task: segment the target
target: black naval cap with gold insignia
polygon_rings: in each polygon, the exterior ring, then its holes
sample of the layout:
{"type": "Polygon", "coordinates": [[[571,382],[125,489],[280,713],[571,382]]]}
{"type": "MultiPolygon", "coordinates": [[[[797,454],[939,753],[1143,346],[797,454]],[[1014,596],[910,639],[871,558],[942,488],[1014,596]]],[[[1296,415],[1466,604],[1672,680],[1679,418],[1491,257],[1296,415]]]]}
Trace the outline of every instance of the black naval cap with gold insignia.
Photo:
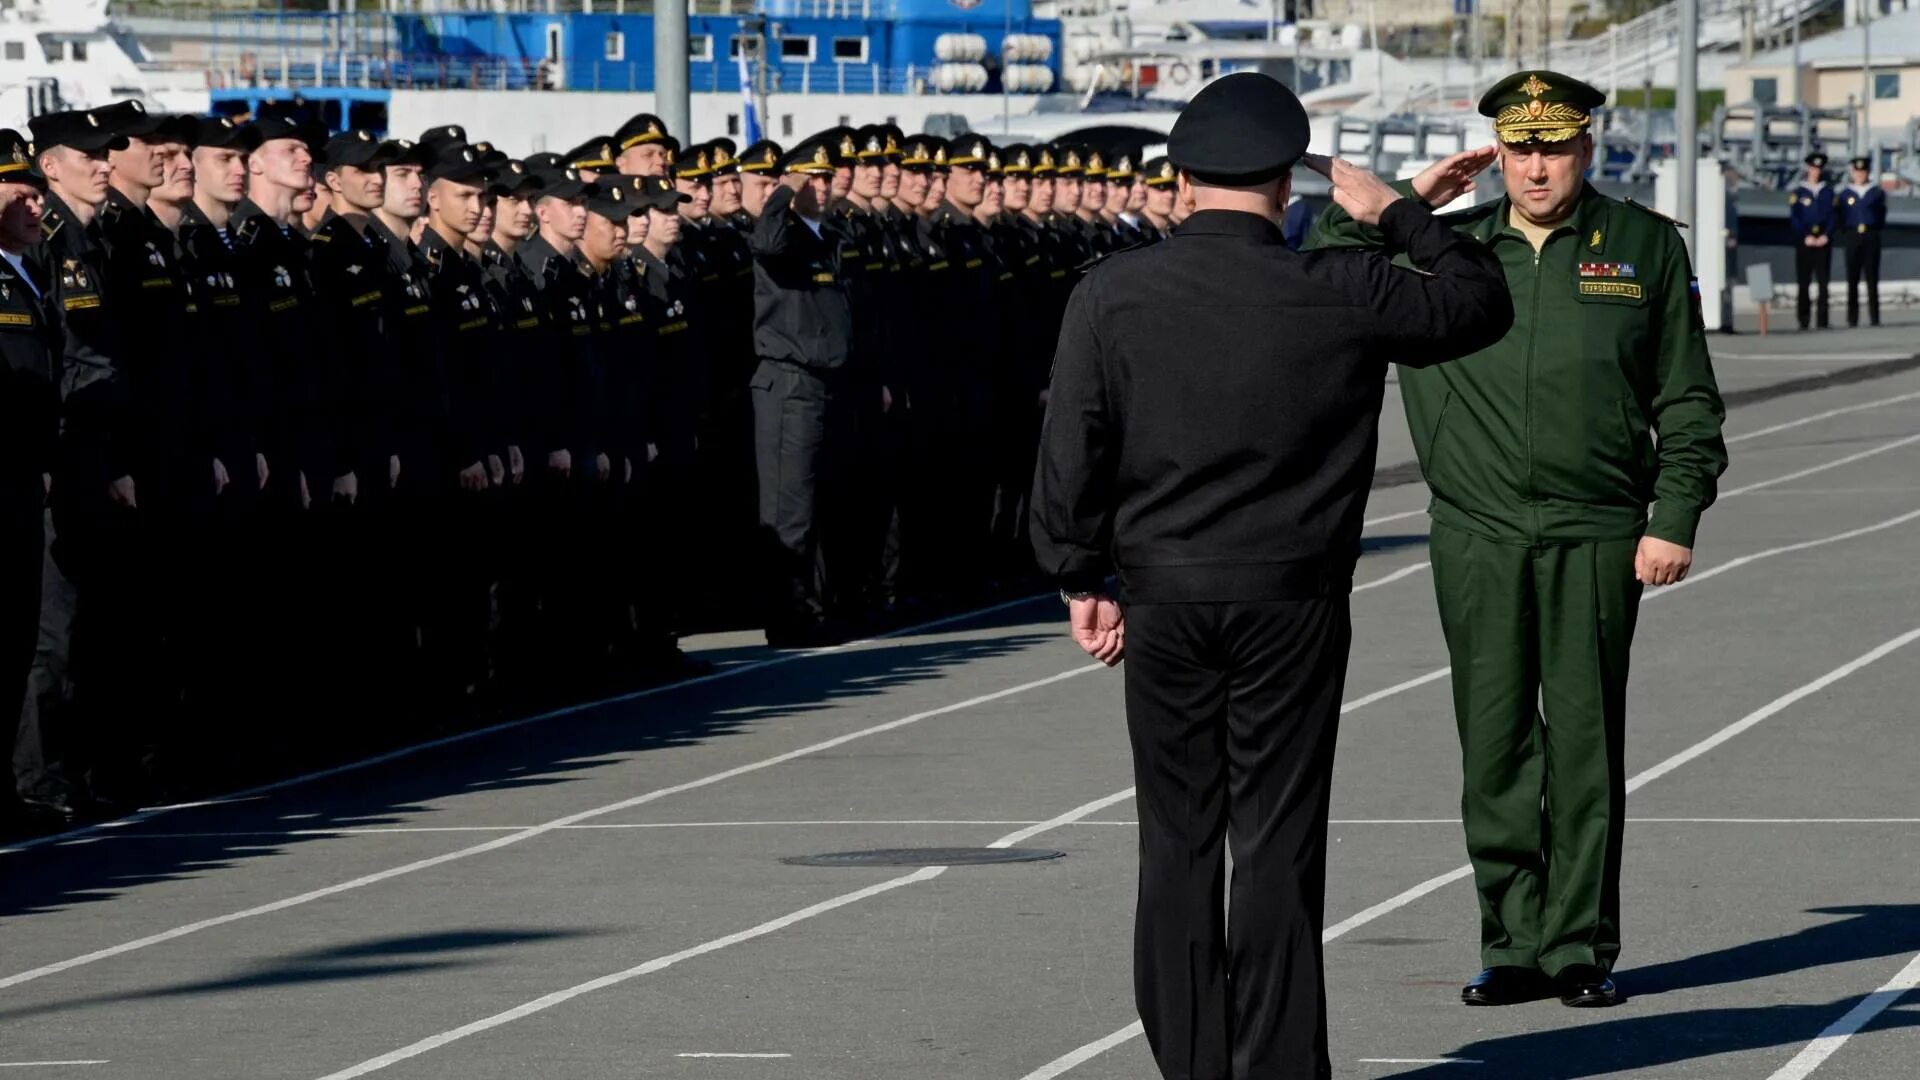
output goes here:
{"type": "Polygon", "coordinates": [[[629,217],[641,208],[639,200],[635,198],[632,183],[637,177],[616,175],[601,177],[592,182],[586,205],[590,212],[610,220],[624,224],[629,217]]]}
{"type": "Polygon", "coordinates": [[[532,158],[526,162],[528,171],[540,181],[541,186],[537,194],[541,198],[551,197],[563,199],[572,199],[588,193],[592,189],[589,183],[581,179],[577,170],[562,166],[556,167],[545,162],[536,163],[532,158]]]}
{"type": "Polygon", "coordinates": [[[1075,178],[1082,177],[1086,171],[1087,149],[1079,144],[1067,143],[1059,143],[1054,146],[1055,167],[1054,172],[1058,177],[1075,178]]]}
{"type": "Polygon", "coordinates": [[[124,149],[128,144],[126,138],[101,122],[97,116],[85,111],[71,110],[44,114],[30,119],[29,124],[34,143],[40,153],[58,146],[67,146],[86,152],[124,149]]]}
{"type": "Polygon", "coordinates": [[[44,188],[47,182],[34,166],[33,144],[14,129],[0,129],[0,183],[25,183],[44,188]]]}
{"type": "Polygon", "coordinates": [[[921,134],[906,140],[900,165],[903,170],[929,172],[944,164],[946,143],[944,139],[936,136],[921,134]]]}
{"type": "Polygon", "coordinates": [[[800,143],[783,155],[778,167],[780,172],[798,172],[810,175],[831,175],[835,170],[836,150],[840,132],[832,130],[812,136],[800,143]]]}
{"type": "Polygon", "coordinates": [[[1251,186],[1266,183],[1288,172],[1306,151],[1310,136],[1307,114],[1296,95],[1280,81],[1256,72],[1238,72],[1220,78],[1204,87],[1182,110],[1168,137],[1168,155],[1177,166],[1208,182],[1231,186],[1251,186]]]}
{"type": "Polygon", "coordinates": [[[657,115],[642,113],[631,118],[617,130],[612,138],[617,153],[645,143],[663,141],[669,136],[666,127],[657,115]]]}
{"type": "Polygon", "coordinates": [[[738,172],[740,164],[737,145],[732,139],[725,137],[717,137],[709,141],[707,145],[711,152],[712,170],[715,176],[731,175],[738,172]]]}
{"type": "Polygon", "coordinates": [[[468,142],[467,133],[463,126],[456,124],[448,124],[427,129],[417,140],[420,144],[433,148],[436,153],[443,144],[468,142]]]}
{"type": "Polygon", "coordinates": [[[1871,160],[1865,156],[1858,156],[1851,159],[1849,163],[1851,168],[1863,171],[1869,171],[1871,168],[1871,160]]]}
{"type": "Polygon", "coordinates": [[[521,160],[509,160],[496,166],[490,176],[488,191],[496,196],[520,199],[530,198],[544,186],[540,178],[532,173],[521,160]]]}
{"type": "Polygon", "coordinates": [[[784,151],[779,144],[771,140],[762,139],[750,145],[739,156],[741,173],[777,174],[784,151]]]}
{"type": "Polygon", "coordinates": [[[1828,164],[1829,160],[1828,155],[1823,152],[1815,151],[1806,156],[1804,160],[1806,165],[1824,169],[1828,164]]]}
{"type": "Polygon", "coordinates": [[[379,163],[383,168],[402,167],[418,167],[424,169],[434,163],[435,155],[430,148],[408,139],[389,139],[379,145],[379,163]]]}
{"type": "Polygon", "coordinates": [[[1150,159],[1143,164],[1140,173],[1141,182],[1151,188],[1169,188],[1177,185],[1177,169],[1170,158],[1164,155],[1150,159]]]}
{"type": "Polygon", "coordinates": [[[1592,111],[1605,103],[1605,94],[1588,84],[1559,73],[1543,70],[1531,70],[1513,74],[1495,84],[1482,97],[1478,106],[1479,114],[1492,118],[1495,137],[1504,143],[1521,144],[1532,142],[1557,143],[1575,138],[1588,130],[1592,119],[1592,111]]]}
{"type": "Polygon", "coordinates": [[[1107,171],[1108,183],[1124,186],[1130,186],[1136,178],[1136,166],[1138,162],[1138,154],[1136,150],[1123,148],[1114,151],[1107,171]]]}
{"type": "Polygon", "coordinates": [[[951,168],[963,168],[979,170],[988,170],[994,147],[990,140],[982,136],[976,134],[959,137],[952,142],[946,164],[951,168]]]}
{"type": "Polygon", "coordinates": [[[610,170],[614,168],[614,140],[608,136],[595,136],[563,155],[566,165],[577,169],[602,170],[610,170]]]}
{"type": "Polygon", "coordinates": [[[1037,179],[1051,179],[1057,171],[1057,166],[1054,147],[1045,144],[1033,147],[1033,163],[1032,174],[1037,179]]]}
{"type": "Polygon", "coordinates": [[[1004,176],[1027,176],[1033,173],[1035,165],[1035,155],[1034,148],[1025,144],[1014,143],[1000,148],[1001,170],[1004,176]]]}
{"type": "Polygon", "coordinates": [[[698,180],[710,177],[714,173],[713,158],[713,149],[711,145],[703,143],[690,146],[676,156],[670,171],[676,178],[686,180],[698,180]]]}

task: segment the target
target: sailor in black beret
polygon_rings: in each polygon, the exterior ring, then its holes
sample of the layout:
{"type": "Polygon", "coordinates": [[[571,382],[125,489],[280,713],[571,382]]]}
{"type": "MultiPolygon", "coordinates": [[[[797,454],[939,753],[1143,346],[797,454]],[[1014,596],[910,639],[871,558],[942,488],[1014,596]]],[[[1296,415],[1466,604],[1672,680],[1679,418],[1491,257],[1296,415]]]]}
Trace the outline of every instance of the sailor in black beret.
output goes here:
{"type": "Polygon", "coordinates": [[[446,143],[464,143],[468,141],[466,130],[463,126],[456,124],[448,124],[427,129],[418,139],[419,144],[430,148],[437,154],[440,148],[446,143]]]}
{"type": "Polygon", "coordinates": [[[492,166],[481,151],[463,144],[443,141],[439,146],[432,160],[424,169],[424,177],[428,184],[443,180],[456,185],[483,187],[492,166]]]}
{"type": "Polygon", "coordinates": [[[616,131],[612,138],[617,167],[622,175],[664,175],[669,159],[665,144],[670,137],[665,125],[655,114],[641,113],[631,118],[616,131]]]}
{"type": "Polygon", "coordinates": [[[31,119],[29,123],[37,153],[44,154],[57,147],[67,147],[86,154],[98,154],[126,147],[126,138],[101,122],[98,117],[85,111],[75,110],[45,114],[31,119]]]}
{"type": "Polygon", "coordinates": [[[1202,180],[1221,186],[1256,186],[1285,174],[1306,153],[1310,135],[1307,113],[1293,92],[1274,78],[1255,72],[1238,72],[1219,78],[1205,87],[1183,108],[1168,137],[1168,155],[1178,167],[1202,180]]]}
{"type": "Polygon", "coordinates": [[[158,130],[167,119],[166,114],[149,112],[140,101],[130,99],[114,103],[92,110],[92,115],[96,117],[102,126],[130,139],[145,139],[158,130]]]}
{"type": "Polygon", "coordinates": [[[553,152],[541,152],[526,156],[522,159],[523,163],[530,171],[539,172],[547,172],[568,168],[561,154],[553,152]]]}
{"type": "Polygon", "coordinates": [[[585,196],[591,189],[591,183],[584,180],[578,171],[569,167],[558,167],[544,161],[538,163],[529,161],[529,172],[540,181],[541,186],[536,195],[537,199],[555,198],[569,200],[585,196]]]}
{"type": "Polygon", "coordinates": [[[236,150],[241,153],[248,153],[259,145],[260,133],[257,127],[249,124],[237,123],[230,117],[202,118],[197,121],[197,131],[192,143],[197,148],[215,148],[236,150]]]}
{"type": "Polygon", "coordinates": [[[488,190],[497,197],[524,200],[530,198],[544,186],[543,181],[531,172],[522,161],[510,160],[494,166],[490,172],[488,190]]]}

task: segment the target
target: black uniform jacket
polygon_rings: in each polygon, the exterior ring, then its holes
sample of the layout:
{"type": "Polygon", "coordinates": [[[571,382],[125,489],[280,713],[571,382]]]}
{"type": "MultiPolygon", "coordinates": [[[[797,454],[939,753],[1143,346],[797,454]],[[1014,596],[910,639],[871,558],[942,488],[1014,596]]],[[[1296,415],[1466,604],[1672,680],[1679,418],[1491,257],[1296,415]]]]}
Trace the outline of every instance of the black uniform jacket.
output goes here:
{"type": "Polygon", "coordinates": [[[769,198],[749,242],[755,259],[755,350],[760,357],[801,366],[816,373],[835,372],[848,364],[854,327],[851,306],[842,271],[838,238],[829,231],[823,239],[792,208],[793,190],[782,185],[769,198]]]}
{"type": "Polygon", "coordinates": [[[6,260],[0,260],[0,499],[8,510],[15,509],[14,499],[22,492],[29,492],[36,507],[43,475],[53,472],[59,425],[59,400],[55,381],[58,375],[61,340],[58,322],[49,317],[44,296],[6,260]]]}
{"type": "Polygon", "coordinates": [[[1120,253],[1099,264],[1074,291],[1063,319],[1035,483],[1031,529],[1040,567],[1067,588],[1093,589],[1116,568],[1127,598],[1142,603],[1290,599],[1348,592],[1375,462],[1378,418],[1388,363],[1435,365],[1497,342],[1512,323],[1512,309],[1500,265],[1481,246],[1460,237],[1417,202],[1403,199],[1387,209],[1380,226],[1422,271],[1393,267],[1383,256],[1328,252],[1294,254],[1272,221],[1238,211],[1201,211],[1182,224],[1170,241],[1120,253]]]}

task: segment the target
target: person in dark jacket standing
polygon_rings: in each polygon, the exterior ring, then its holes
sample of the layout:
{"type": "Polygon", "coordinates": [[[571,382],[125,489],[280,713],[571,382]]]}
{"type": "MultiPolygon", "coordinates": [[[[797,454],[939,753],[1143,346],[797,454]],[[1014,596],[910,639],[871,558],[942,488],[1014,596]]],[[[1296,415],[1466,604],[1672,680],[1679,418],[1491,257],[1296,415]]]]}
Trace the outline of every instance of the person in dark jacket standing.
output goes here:
{"type": "Polygon", "coordinates": [[[828,640],[820,569],[821,505],[830,502],[835,456],[850,433],[843,381],[850,359],[853,319],[837,236],[826,228],[837,131],[802,142],[784,156],[781,185],[770,196],[750,238],[755,261],[755,345],[760,361],[751,381],[755,425],[760,527],[776,559],[779,593],[767,618],[767,639],[774,647],[816,645],[828,640]]]}
{"type": "Polygon", "coordinates": [[[1442,362],[1493,344],[1509,329],[1513,313],[1497,260],[1364,171],[1341,161],[1313,160],[1332,180],[1335,200],[1396,239],[1423,272],[1397,268],[1375,253],[1294,254],[1276,227],[1309,135],[1305,111],[1288,88],[1262,74],[1237,72],[1208,85],[1185,109],[1168,138],[1183,200],[1197,209],[1167,242],[1109,256],[1078,285],[1064,314],[1036,474],[1032,531],[1040,567],[1064,588],[1076,641],[1108,665],[1127,657],[1126,706],[1137,776],[1141,853],[1135,952],[1136,1002],[1162,1075],[1181,1080],[1330,1077],[1320,948],[1328,803],[1335,733],[1350,638],[1348,599],[1375,458],[1378,414],[1390,361],[1442,362]],[[1230,919],[1223,903],[1223,838],[1234,857],[1230,919]],[[1117,568],[1125,613],[1105,580],[1117,568]]]}
{"type": "Polygon", "coordinates": [[[1870,326],[1880,326],[1879,303],[1879,286],[1882,245],[1888,210],[1886,192],[1872,181],[1871,159],[1863,156],[1851,159],[1849,184],[1835,195],[1836,223],[1844,249],[1847,278],[1847,319],[1849,328],[1858,326],[1860,313],[1860,284],[1864,275],[1870,326]]]}
{"type": "MultiPolygon", "coordinates": [[[[12,129],[0,130],[0,447],[0,582],[0,689],[11,695],[21,694],[33,664],[38,633],[43,562],[43,513],[58,446],[60,329],[46,306],[48,287],[26,263],[25,256],[39,242],[46,181],[34,168],[28,141],[12,129]]],[[[29,813],[17,798],[12,763],[17,724],[0,722],[0,821],[0,830],[29,813]]],[[[39,777],[28,775],[31,788],[39,777]]]]}
{"type": "Polygon", "coordinates": [[[1808,330],[1810,321],[1815,328],[1826,329],[1829,325],[1829,284],[1831,272],[1831,245],[1838,223],[1834,193],[1824,174],[1828,159],[1825,154],[1816,152],[1806,157],[1806,178],[1790,192],[1790,224],[1796,238],[1797,319],[1800,330],[1808,330]],[[1817,285],[1816,304],[1810,301],[1809,285],[1817,285]]]}

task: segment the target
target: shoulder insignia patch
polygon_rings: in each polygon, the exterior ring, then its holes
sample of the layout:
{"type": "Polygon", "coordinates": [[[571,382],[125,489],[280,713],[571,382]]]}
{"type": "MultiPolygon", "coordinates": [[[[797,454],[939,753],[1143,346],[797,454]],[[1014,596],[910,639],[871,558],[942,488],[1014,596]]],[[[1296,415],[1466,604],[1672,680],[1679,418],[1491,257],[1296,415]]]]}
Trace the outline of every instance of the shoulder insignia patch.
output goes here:
{"type": "Polygon", "coordinates": [[[1629,197],[1624,200],[1625,204],[1662,221],[1666,222],[1676,228],[1683,229],[1689,228],[1686,224],[1648,207],[1629,197]]]}
{"type": "Polygon", "coordinates": [[[64,218],[50,216],[42,219],[41,229],[44,238],[50,240],[58,233],[65,223],[64,218]]]}
{"type": "Polygon", "coordinates": [[[234,230],[234,235],[237,239],[249,243],[258,235],[260,227],[259,223],[261,219],[256,216],[245,219],[234,230]]]}
{"type": "Polygon", "coordinates": [[[314,243],[331,243],[333,238],[329,230],[324,229],[315,232],[311,239],[314,243]]]}

